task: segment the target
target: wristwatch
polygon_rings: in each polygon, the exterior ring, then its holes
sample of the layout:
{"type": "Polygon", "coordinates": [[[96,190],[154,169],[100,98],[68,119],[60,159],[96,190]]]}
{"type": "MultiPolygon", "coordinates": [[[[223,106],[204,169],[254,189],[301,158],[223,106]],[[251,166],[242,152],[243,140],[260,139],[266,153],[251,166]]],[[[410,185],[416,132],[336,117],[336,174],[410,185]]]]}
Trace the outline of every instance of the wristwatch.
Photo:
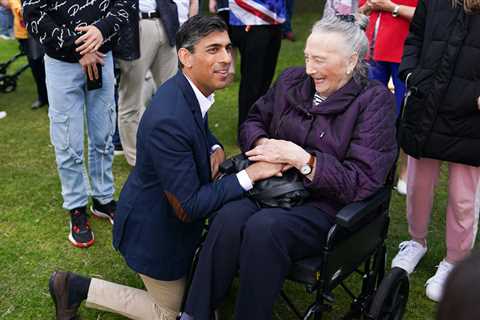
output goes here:
{"type": "Polygon", "coordinates": [[[314,157],[311,153],[310,156],[310,157],[307,163],[303,165],[300,169],[301,174],[305,175],[309,175],[312,172],[315,158],[314,157]]]}
{"type": "Polygon", "coordinates": [[[395,18],[399,16],[399,14],[400,6],[398,5],[396,5],[393,10],[392,12],[392,16],[395,18]]]}

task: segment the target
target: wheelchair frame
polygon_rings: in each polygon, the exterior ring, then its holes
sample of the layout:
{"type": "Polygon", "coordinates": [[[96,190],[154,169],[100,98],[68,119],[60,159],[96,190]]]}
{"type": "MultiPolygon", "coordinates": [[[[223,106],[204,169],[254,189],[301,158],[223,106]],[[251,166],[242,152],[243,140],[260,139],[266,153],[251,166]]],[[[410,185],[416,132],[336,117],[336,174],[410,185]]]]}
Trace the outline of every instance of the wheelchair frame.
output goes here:
{"type": "MultiPolygon", "coordinates": [[[[335,301],[332,291],[339,286],[353,299],[350,308],[342,319],[397,320],[403,319],[409,292],[409,281],[407,273],[402,269],[394,268],[385,277],[386,261],[386,241],[389,224],[389,209],[394,171],[393,168],[384,186],[368,199],[350,204],[340,210],[336,216],[335,223],[328,232],[323,252],[318,256],[304,259],[294,262],[286,279],[295,282],[304,284],[308,293],[315,294],[315,300],[302,314],[282,289],[280,295],[288,307],[299,320],[315,319],[320,320],[326,312],[330,312],[335,301]],[[343,282],[354,273],[362,275],[362,283],[360,294],[355,295],[343,282]],[[363,270],[360,269],[363,264],[363,270]]],[[[183,300],[181,310],[184,310],[186,299],[202,245],[200,244],[194,257],[183,300]]],[[[207,236],[205,232],[203,239],[207,236]]]]}

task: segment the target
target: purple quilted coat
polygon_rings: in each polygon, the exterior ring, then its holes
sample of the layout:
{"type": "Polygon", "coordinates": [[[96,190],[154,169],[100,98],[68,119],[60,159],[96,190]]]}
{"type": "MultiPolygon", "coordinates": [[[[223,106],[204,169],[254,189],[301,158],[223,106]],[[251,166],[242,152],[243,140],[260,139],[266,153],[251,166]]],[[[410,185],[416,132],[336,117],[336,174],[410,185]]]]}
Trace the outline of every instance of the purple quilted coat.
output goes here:
{"type": "Polygon", "coordinates": [[[352,80],[317,106],[313,106],[314,84],[303,68],[290,68],[284,71],[272,88],[254,104],[246,120],[240,129],[240,144],[243,152],[250,150],[258,138],[265,137],[292,141],[317,156],[316,171],[313,181],[305,180],[305,186],[312,193],[311,200],[314,205],[331,215],[335,215],[341,207],[352,202],[362,200],[376,192],[384,183],[387,175],[395,160],[397,149],[395,134],[395,112],[393,95],[383,85],[375,81],[369,81],[367,85],[361,86],[352,80]]]}

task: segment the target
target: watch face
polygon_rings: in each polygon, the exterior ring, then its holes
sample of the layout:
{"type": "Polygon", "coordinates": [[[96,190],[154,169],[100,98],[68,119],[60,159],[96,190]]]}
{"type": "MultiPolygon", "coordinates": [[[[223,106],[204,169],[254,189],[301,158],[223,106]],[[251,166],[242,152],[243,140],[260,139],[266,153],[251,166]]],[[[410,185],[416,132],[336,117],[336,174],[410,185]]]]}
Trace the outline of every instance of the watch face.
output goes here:
{"type": "Polygon", "coordinates": [[[300,171],[303,175],[307,175],[311,173],[312,169],[309,165],[306,165],[302,166],[300,171]]]}

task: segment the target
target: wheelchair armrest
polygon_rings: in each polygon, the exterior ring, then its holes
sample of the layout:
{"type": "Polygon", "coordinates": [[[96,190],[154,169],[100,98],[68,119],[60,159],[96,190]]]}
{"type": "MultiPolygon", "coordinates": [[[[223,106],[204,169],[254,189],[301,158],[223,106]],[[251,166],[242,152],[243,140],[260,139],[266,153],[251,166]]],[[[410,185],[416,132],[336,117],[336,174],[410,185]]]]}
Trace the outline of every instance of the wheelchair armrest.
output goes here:
{"type": "Polygon", "coordinates": [[[384,186],[372,196],[367,199],[349,204],[340,210],[337,214],[335,218],[335,223],[340,226],[348,229],[352,229],[354,227],[358,224],[360,220],[370,213],[378,208],[384,203],[388,204],[390,193],[390,188],[385,186],[384,186]]]}

